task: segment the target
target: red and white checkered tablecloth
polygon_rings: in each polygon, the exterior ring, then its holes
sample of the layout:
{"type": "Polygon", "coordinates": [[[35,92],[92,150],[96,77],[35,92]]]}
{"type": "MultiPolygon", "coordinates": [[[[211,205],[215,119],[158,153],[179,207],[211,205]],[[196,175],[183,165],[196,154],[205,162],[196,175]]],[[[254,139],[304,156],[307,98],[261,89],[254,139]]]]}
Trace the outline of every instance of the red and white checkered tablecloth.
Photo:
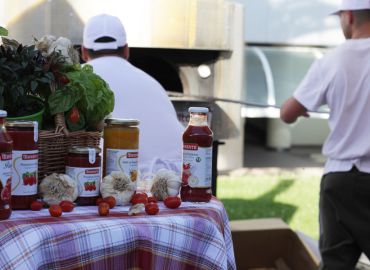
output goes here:
{"type": "Polygon", "coordinates": [[[134,216],[127,216],[128,207],[116,207],[111,209],[109,217],[98,216],[96,206],[77,207],[70,213],[63,213],[62,217],[56,218],[50,216],[47,208],[37,212],[29,211],[13,211],[11,218],[0,222],[0,269],[89,269],[94,270],[99,269],[169,269],[173,270],[188,269],[236,269],[230,229],[226,212],[222,203],[215,198],[209,203],[184,203],[177,209],[168,209],[160,202],[160,213],[152,217],[144,213],[134,216]]]}

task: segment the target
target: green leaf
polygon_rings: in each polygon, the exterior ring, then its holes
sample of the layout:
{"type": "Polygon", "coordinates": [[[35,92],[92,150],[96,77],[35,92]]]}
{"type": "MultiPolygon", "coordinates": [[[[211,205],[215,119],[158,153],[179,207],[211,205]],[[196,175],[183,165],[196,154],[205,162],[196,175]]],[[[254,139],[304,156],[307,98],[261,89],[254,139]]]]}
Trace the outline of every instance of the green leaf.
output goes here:
{"type": "Polygon", "coordinates": [[[8,34],[8,30],[0,26],[0,36],[7,36],[8,34]]]}
{"type": "Polygon", "coordinates": [[[33,93],[36,89],[38,85],[39,84],[35,81],[31,81],[31,90],[33,93]]]}
{"type": "Polygon", "coordinates": [[[48,101],[50,109],[50,113],[53,115],[57,113],[65,112],[71,109],[75,103],[76,103],[80,100],[81,96],[80,92],[76,91],[73,89],[65,87],[66,88],[60,89],[50,95],[48,101]]]}

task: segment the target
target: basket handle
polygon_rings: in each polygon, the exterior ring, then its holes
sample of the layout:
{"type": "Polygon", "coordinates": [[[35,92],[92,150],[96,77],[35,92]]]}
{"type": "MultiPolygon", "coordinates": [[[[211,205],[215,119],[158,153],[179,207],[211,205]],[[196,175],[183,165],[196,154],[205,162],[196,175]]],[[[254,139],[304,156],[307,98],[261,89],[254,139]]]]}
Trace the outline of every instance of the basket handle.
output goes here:
{"type": "MultiPolygon", "coordinates": [[[[58,134],[63,132],[67,137],[69,134],[65,121],[64,113],[58,113],[54,115],[55,131],[54,133],[58,134]]],[[[56,84],[53,80],[50,84],[51,91],[53,94],[56,90],[56,84]]]]}

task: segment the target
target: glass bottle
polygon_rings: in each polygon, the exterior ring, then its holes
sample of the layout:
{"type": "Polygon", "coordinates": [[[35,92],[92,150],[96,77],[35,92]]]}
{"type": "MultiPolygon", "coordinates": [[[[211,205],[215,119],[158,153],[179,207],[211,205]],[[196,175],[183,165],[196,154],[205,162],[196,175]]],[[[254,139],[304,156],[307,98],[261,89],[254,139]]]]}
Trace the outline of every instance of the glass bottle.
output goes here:
{"type": "Polygon", "coordinates": [[[181,198],[183,201],[200,202],[206,202],[210,201],[212,194],[211,186],[212,182],[212,152],[213,134],[208,125],[208,108],[202,107],[189,107],[190,118],[189,123],[183,135],[183,160],[182,177],[181,198]]]}
{"type": "Polygon", "coordinates": [[[5,126],[5,118],[7,115],[7,111],[0,110],[0,220],[7,219],[10,217],[12,211],[11,202],[11,191],[12,169],[12,158],[13,142],[11,138],[7,132],[5,126]]]}

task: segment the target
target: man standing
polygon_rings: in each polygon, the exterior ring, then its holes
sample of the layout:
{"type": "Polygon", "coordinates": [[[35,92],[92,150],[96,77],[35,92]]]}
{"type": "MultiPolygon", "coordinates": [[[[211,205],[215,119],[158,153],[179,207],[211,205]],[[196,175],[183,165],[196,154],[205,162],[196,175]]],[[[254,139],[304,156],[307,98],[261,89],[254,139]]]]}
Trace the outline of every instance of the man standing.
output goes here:
{"type": "Polygon", "coordinates": [[[119,18],[106,14],[102,14],[91,18],[85,26],[83,35],[82,58],[92,66],[95,73],[102,77],[109,85],[115,96],[115,107],[111,117],[120,118],[131,118],[140,120],[139,153],[139,168],[142,179],[162,167],[178,171],[181,171],[182,148],[182,136],[183,128],[177,118],[175,110],[165,91],[160,84],[147,74],[130,64],[127,60],[129,56],[129,50],[126,38],[126,32],[119,18]]]}
{"type": "Polygon", "coordinates": [[[299,116],[309,117],[307,111],[317,111],[321,105],[328,105],[330,109],[330,116],[329,121],[330,133],[323,146],[323,153],[327,158],[320,190],[320,250],[322,257],[321,269],[342,270],[354,269],[362,251],[370,258],[370,0],[343,0],[340,10],[334,14],[339,16],[344,36],[347,40],[341,45],[314,63],[294,94],[281,108],[281,119],[287,123],[294,123],[299,116]]]}

